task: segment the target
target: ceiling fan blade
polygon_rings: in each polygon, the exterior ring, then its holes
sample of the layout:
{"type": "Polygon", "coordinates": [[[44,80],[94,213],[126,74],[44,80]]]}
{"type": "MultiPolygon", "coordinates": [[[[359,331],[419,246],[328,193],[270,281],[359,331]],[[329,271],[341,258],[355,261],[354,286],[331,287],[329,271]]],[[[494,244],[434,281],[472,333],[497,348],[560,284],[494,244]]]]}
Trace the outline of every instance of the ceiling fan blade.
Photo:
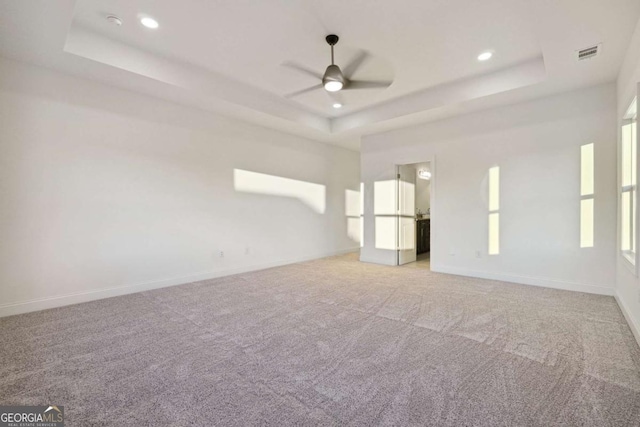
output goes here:
{"type": "Polygon", "coordinates": [[[281,64],[281,65],[295,70],[315,78],[322,81],[323,75],[304,66],[290,61],[287,61],[281,64]]]}
{"type": "Polygon", "coordinates": [[[346,90],[357,89],[368,89],[385,88],[389,87],[392,83],[392,81],[364,81],[354,80],[356,81],[350,80],[345,88],[346,90]]]}
{"type": "Polygon", "coordinates": [[[365,50],[361,50],[348,64],[343,67],[343,75],[350,79],[354,74],[361,66],[371,55],[365,50]]]}
{"type": "Polygon", "coordinates": [[[297,91],[284,95],[285,98],[290,98],[294,97],[319,89],[320,89],[324,86],[322,84],[318,84],[313,86],[297,91]]]}

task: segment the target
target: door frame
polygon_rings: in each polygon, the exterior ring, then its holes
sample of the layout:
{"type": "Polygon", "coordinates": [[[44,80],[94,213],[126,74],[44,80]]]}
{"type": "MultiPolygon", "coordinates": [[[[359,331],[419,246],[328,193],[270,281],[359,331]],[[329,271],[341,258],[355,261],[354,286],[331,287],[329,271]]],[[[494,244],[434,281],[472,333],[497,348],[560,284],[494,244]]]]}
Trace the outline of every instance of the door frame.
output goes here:
{"type": "MultiPolygon", "coordinates": [[[[399,170],[400,166],[413,165],[421,163],[429,163],[430,165],[431,176],[430,193],[430,222],[431,226],[430,237],[430,252],[433,252],[434,245],[433,245],[436,227],[433,227],[436,208],[436,160],[434,155],[433,155],[423,160],[410,162],[398,163],[394,164],[396,187],[395,195],[396,215],[396,224],[395,228],[396,238],[396,248],[400,247],[400,238],[399,227],[400,221],[399,210],[400,196],[399,192],[400,184],[400,177],[399,170]]],[[[395,254],[395,266],[400,266],[400,250],[396,249],[395,254]]]]}

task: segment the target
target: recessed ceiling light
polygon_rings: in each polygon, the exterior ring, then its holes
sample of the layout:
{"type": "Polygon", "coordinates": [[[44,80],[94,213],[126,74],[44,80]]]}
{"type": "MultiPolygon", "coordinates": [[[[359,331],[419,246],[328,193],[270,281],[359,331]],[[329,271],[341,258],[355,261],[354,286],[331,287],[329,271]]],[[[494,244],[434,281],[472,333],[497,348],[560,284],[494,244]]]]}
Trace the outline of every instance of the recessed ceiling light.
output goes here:
{"type": "Polygon", "coordinates": [[[150,17],[142,17],[140,20],[141,24],[146,27],[152,29],[156,29],[159,27],[159,23],[154,19],[150,17]]]}
{"type": "Polygon", "coordinates": [[[342,104],[340,103],[334,103],[333,106],[333,108],[338,109],[342,107],[342,104]]]}
{"type": "Polygon", "coordinates": [[[488,51],[480,54],[477,59],[480,61],[484,61],[488,60],[492,57],[493,53],[488,51]]]}

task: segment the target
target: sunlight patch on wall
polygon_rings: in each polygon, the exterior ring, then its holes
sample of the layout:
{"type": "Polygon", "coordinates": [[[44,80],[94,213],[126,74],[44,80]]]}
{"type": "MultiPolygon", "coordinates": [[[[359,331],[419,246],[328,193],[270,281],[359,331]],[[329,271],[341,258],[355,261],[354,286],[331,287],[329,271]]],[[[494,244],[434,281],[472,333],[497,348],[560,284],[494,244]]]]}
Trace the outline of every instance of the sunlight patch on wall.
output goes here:
{"type": "Polygon", "coordinates": [[[398,250],[411,250],[415,248],[416,232],[416,222],[414,218],[399,217],[400,225],[400,230],[398,246],[398,250]]]}
{"type": "Polygon", "coordinates": [[[345,189],[345,215],[348,217],[360,217],[360,192],[348,189],[345,189]]]}
{"type": "Polygon", "coordinates": [[[488,253],[491,255],[496,255],[500,253],[499,236],[500,232],[499,227],[499,213],[490,213],[489,216],[489,226],[488,224],[489,232],[489,238],[488,253]]]}
{"type": "Polygon", "coordinates": [[[357,191],[346,189],[345,192],[345,214],[347,218],[347,234],[350,239],[361,244],[362,242],[361,236],[362,236],[361,224],[362,220],[361,215],[361,193],[357,191]]]}
{"type": "Polygon", "coordinates": [[[581,193],[580,212],[580,248],[588,248],[594,246],[594,143],[581,146],[581,184],[580,189],[581,193]]]}
{"type": "Polygon", "coordinates": [[[360,184],[360,248],[364,247],[364,184],[362,181],[360,184]]]}
{"type": "Polygon", "coordinates": [[[416,215],[415,208],[415,184],[401,180],[399,182],[399,214],[401,215],[414,217],[416,215]]]}
{"type": "Polygon", "coordinates": [[[352,218],[348,217],[347,220],[347,235],[353,242],[361,243],[361,218],[352,218]]]}
{"type": "Polygon", "coordinates": [[[326,189],[324,185],[259,173],[238,169],[234,169],[234,189],[239,192],[294,198],[299,200],[308,206],[314,211],[321,214],[325,213],[326,205],[326,189]]]}
{"type": "Polygon", "coordinates": [[[375,248],[380,249],[397,250],[397,208],[396,203],[397,180],[388,180],[386,181],[379,181],[374,183],[374,189],[375,241],[375,248]]]}
{"type": "Polygon", "coordinates": [[[489,205],[488,228],[488,255],[496,255],[500,253],[500,224],[499,220],[500,198],[499,189],[500,171],[500,167],[493,167],[489,169],[489,205]]]}
{"type": "Polygon", "coordinates": [[[398,245],[397,249],[402,250],[411,250],[415,248],[416,231],[415,210],[415,183],[403,180],[399,180],[398,185],[399,196],[398,203],[399,208],[398,211],[399,216],[398,221],[399,228],[398,233],[398,245]]]}
{"type": "Polygon", "coordinates": [[[397,182],[394,180],[390,180],[386,181],[379,181],[374,183],[374,215],[397,215],[396,200],[396,192],[397,182]]]}
{"type": "Polygon", "coordinates": [[[581,231],[580,238],[580,247],[583,248],[594,247],[594,199],[594,198],[581,200],[580,209],[580,227],[581,231]]]}
{"type": "Polygon", "coordinates": [[[375,217],[375,248],[379,249],[396,250],[396,237],[395,233],[396,229],[396,217],[392,217],[375,217]]]}

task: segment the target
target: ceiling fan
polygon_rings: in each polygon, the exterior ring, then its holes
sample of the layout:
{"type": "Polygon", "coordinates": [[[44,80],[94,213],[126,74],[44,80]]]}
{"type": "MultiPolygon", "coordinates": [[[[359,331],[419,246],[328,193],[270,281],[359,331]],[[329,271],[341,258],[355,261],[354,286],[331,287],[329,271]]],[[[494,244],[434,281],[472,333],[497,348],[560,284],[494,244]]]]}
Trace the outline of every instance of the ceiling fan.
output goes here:
{"type": "Polygon", "coordinates": [[[344,67],[344,72],[334,62],[334,47],[340,38],[336,35],[332,34],[326,36],[326,42],[331,46],[331,65],[329,65],[323,75],[298,64],[291,62],[285,62],[283,65],[312,76],[322,82],[319,84],[285,95],[286,99],[323,88],[328,92],[337,92],[343,90],[365,89],[388,88],[392,83],[392,81],[376,81],[352,80],[351,78],[365,61],[369,55],[366,51],[363,51],[344,67]]]}

